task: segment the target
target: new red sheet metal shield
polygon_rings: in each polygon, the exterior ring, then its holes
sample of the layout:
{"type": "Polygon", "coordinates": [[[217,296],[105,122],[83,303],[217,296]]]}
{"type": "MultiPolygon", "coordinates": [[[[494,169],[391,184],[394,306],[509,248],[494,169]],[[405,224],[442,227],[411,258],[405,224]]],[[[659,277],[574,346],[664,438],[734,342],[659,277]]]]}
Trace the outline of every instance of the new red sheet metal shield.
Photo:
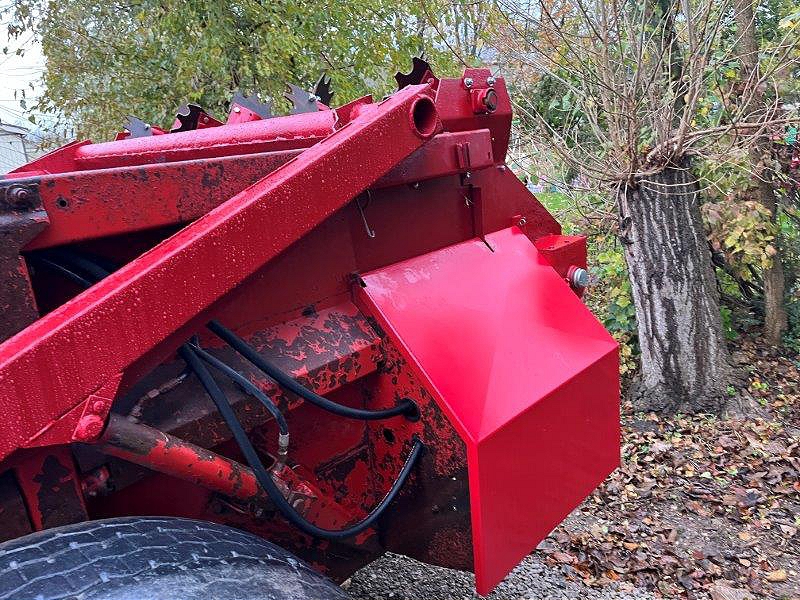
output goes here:
{"type": "Polygon", "coordinates": [[[619,386],[617,344],[519,228],[509,228],[487,236],[485,242],[478,238],[404,261],[365,275],[360,300],[399,345],[451,420],[467,446],[474,563],[478,593],[486,594],[619,464],[619,386]]]}

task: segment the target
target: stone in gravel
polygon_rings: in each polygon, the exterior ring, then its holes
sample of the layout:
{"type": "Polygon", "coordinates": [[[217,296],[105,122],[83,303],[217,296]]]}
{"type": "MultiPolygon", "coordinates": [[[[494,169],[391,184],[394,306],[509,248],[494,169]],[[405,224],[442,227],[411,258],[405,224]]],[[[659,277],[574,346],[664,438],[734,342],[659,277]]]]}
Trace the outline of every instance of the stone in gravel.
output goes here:
{"type": "Polygon", "coordinates": [[[709,593],[711,597],[711,600],[754,600],[752,594],[746,590],[732,587],[725,583],[714,583],[709,588],[709,593]]]}

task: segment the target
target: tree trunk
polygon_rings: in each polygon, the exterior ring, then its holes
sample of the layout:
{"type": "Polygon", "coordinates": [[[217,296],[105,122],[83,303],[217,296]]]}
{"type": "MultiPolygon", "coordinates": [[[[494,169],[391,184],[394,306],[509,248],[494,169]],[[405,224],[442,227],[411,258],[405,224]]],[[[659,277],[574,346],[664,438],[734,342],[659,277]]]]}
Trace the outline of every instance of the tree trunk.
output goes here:
{"type": "Polygon", "coordinates": [[[657,174],[640,178],[633,184],[621,187],[618,196],[622,236],[637,317],[642,373],[631,391],[635,408],[662,412],[709,412],[723,414],[733,410],[727,390],[733,380],[729,357],[722,330],[718,296],[709,250],[700,217],[697,182],[691,172],[688,159],[681,164],[668,166],[657,174]]]}
{"type": "MultiPolygon", "coordinates": [[[[742,110],[745,120],[755,111],[765,109],[764,85],[755,85],[759,78],[759,46],[756,36],[753,0],[736,0],[735,11],[738,34],[737,48],[741,65],[740,76],[741,86],[746,98],[742,110]]],[[[787,315],[784,304],[785,284],[784,269],[779,253],[772,257],[772,266],[763,272],[765,307],[764,338],[771,344],[778,346],[782,341],[782,337],[788,326],[787,315]]],[[[775,183],[775,174],[766,164],[771,156],[771,141],[765,133],[760,138],[754,136],[749,151],[751,167],[757,182],[758,195],[761,203],[770,211],[773,224],[777,227],[777,207],[775,183]]]]}

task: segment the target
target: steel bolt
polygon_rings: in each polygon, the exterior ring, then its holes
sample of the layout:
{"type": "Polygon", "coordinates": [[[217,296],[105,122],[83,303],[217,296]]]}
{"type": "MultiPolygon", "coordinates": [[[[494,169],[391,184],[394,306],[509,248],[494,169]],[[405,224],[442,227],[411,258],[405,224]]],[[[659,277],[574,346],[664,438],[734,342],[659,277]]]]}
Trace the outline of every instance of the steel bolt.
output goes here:
{"type": "Polygon", "coordinates": [[[490,86],[494,86],[496,82],[496,78],[492,76],[491,76],[487,78],[487,85],[490,86]]]}
{"type": "Polygon", "coordinates": [[[15,202],[26,201],[30,196],[30,192],[27,188],[21,187],[12,187],[9,191],[9,195],[15,202]]]}
{"type": "Polygon", "coordinates": [[[233,112],[236,113],[240,113],[241,111],[240,107],[236,106],[233,108],[233,112]]]}
{"type": "Polygon", "coordinates": [[[574,288],[581,289],[587,287],[589,280],[589,275],[586,269],[578,267],[571,267],[569,277],[569,282],[574,288]]]}
{"type": "Polygon", "coordinates": [[[463,81],[466,88],[470,88],[473,86],[473,82],[474,83],[472,78],[466,77],[463,81]]]}
{"type": "Polygon", "coordinates": [[[80,441],[91,441],[101,434],[104,426],[104,421],[99,415],[89,414],[82,417],[79,421],[73,435],[73,439],[80,441]]]}
{"type": "Polygon", "coordinates": [[[30,190],[28,188],[21,186],[12,186],[6,191],[8,204],[14,208],[20,210],[25,210],[30,208],[30,203],[32,195],[30,190]]]}
{"type": "Polygon", "coordinates": [[[528,220],[524,217],[523,217],[519,219],[518,224],[519,227],[526,225],[527,221],[528,220]]]}

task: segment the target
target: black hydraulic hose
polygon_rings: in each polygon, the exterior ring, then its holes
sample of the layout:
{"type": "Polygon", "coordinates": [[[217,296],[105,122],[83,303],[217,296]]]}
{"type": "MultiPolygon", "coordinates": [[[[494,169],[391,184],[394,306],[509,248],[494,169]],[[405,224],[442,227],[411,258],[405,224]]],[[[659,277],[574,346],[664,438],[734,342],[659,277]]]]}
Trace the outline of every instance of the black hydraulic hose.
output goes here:
{"type": "Polygon", "coordinates": [[[76,273],[63,265],[44,256],[33,255],[29,258],[35,263],[40,264],[64,276],[82,287],[87,288],[92,286],[93,282],[76,273]]]}
{"type": "Polygon", "coordinates": [[[71,267],[82,271],[96,281],[98,281],[110,275],[111,271],[101,266],[94,261],[66,248],[48,250],[46,254],[51,260],[55,259],[56,261],[65,263],[71,267]]]}
{"type": "MultiPolygon", "coordinates": [[[[402,415],[411,418],[418,417],[418,408],[415,402],[407,398],[403,399],[390,409],[371,410],[352,408],[338,404],[306,388],[259,354],[241,338],[217,321],[212,320],[207,327],[258,368],[282,386],[307,401],[338,416],[361,420],[380,420],[402,415]]],[[[84,271],[97,281],[109,275],[109,271],[92,260],[66,249],[59,249],[51,252],[69,265],[84,271]]]]}
{"type": "MultiPolygon", "coordinates": [[[[194,344],[186,343],[181,346],[178,351],[190,370],[196,374],[228,426],[260,485],[273,503],[287,520],[306,534],[326,539],[341,539],[351,537],[371,527],[382,515],[400,492],[424,449],[424,445],[415,435],[411,451],[390,490],[364,519],[342,530],[330,530],[318,527],[304,518],[290,505],[265,468],[224,393],[203,363],[207,362],[238,383],[260,401],[275,418],[282,436],[278,441],[288,443],[288,427],[285,418],[276,405],[254,384],[228,365],[194,344]]],[[[416,404],[410,400],[405,400],[392,409],[377,411],[353,409],[339,405],[306,389],[276,367],[268,363],[241,339],[216,321],[211,321],[209,328],[277,382],[307,400],[336,414],[359,419],[380,419],[405,414],[411,416],[417,413],[416,404]]],[[[109,271],[92,261],[69,251],[58,256],[71,267],[76,267],[97,281],[109,275],[109,271]]],[[[37,257],[45,264],[86,287],[91,287],[92,282],[54,260],[44,257],[37,257]]],[[[284,455],[287,448],[281,445],[281,450],[284,455]]]]}
{"type": "Polygon", "coordinates": [[[190,344],[191,349],[202,359],[237,383],[253,396],[260,401],[275,419],[282,434],[289,434],[288,427],[285,417],[273,401],[260,389],[248,379],[240,373],[225,363],[195,344],[190,344]]]}
{"type": "Polygon", "coordinates": [[[181,356],[198,377],[230,429],[247,462],[253,471],[258,482],[275,506],[287,520],[308,535],[328,539],[343,539],[357,534],[372,526],[396,497],[408,478],[424,448],[422,442],[415,438],[412,449],[395,481],[386,495],[364,519],[342,530],[330,530],[321,528],[308,521],[293,508],[283,495],[263,465],[256,451],[234,413],[225,395],[191,345],[185,344],[178,350],[181,356]]]}
{"type": "Polygon", "coordinates": [[[334,402],[306,388],[261,355],[241,338],[217,321],[213,320],[206,325],[209,329],[227,343],[244,357],[283,387],[301,397],[305,400],[336,415],[353,419],[366,420],[380,420],[402,415],[413,417],[418,415],[418,409],[415,403],[409,399],[403,399],[395,406],[389,409],[373,410],[350,408],[334,402]]]}
{"type": "MultiPolygon", "coordinates": [[[[52,250],[47,255],[35,256],[36,260],[87,288],[91,287],[95,283],[110,275],[110,271],[95,262],[76,253],[65,249],[52,250]],[[95,282],[90,281],[58,262],[59,258],[69,265],[85,271],[95,282]],[[52,260],[48,255],[53,256],[57,260],[52,260]]],[[[248,392],[259,400],[276,420],[280,433],[288,439],[289,432],[287,421],[277,406],[255,385],[237,371],[196,345],[192,346],[197,354],[240,385],[248,392]]]]}

